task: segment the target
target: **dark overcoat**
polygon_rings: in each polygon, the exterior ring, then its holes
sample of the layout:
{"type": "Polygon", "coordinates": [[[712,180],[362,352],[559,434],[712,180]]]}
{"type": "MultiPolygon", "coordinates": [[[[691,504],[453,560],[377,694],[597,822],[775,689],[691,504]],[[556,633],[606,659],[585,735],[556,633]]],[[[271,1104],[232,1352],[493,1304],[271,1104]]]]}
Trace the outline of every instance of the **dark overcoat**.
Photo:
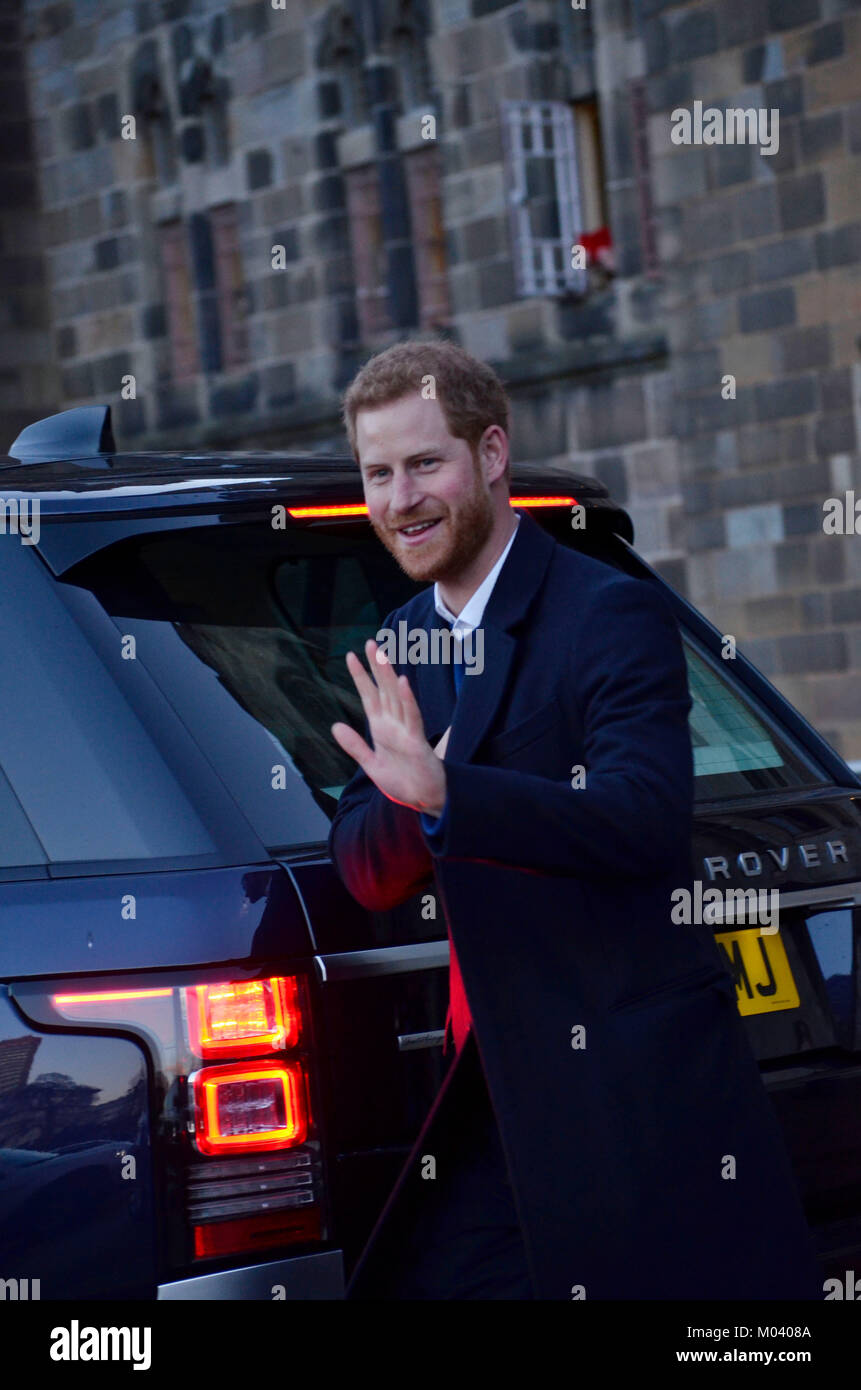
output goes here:
{"type": "MultiPolygon", "coordinates": [[[[693,765],[688,716],[691,706],[681,635],[668,601],[655,585],[557,543],[525,512],[483,616],[484,670],[464,676],[446,753],[447,811],[442,841],[432,855],[416,811],[388,800],[359,769],[344,791],[331,830],[330,851],[347,888],[366,909],[388,910],[434,880],[461,968],[479,1054],[502,1141],[537,1299],[823,1298],[822,1279],[779,1127],[737,1012],[735,992],[709,927],[673,922],[674,890],[692,890],[693,765]]],[[[456,1078],[459,1058],[453,1063],[356,1271],[349,1292],[372,1297],[374,1259],[397,1239],[399,1205],[420,1182],[419,1169],[456,1078]]],[[[452,705],[450,670],[429,664],[396,666],[410,678],[431,743],[448,727],[452,705]]],[[[383,626],[439,627],[430,588],[389,616],[383,626]]]]}

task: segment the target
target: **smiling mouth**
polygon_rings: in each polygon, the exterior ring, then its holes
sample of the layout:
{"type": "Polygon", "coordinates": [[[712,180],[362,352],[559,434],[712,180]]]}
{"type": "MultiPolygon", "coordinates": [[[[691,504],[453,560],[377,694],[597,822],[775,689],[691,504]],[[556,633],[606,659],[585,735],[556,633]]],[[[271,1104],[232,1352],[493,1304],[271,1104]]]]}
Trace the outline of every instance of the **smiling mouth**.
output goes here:
{"type": "Polygon", "coordinates": [[[406,527],[398,528],[398,534],[408,539],[413,539],[424,535],[428,533],[439,524],[441,517],[429,520],[410,524],[406,527]]]}

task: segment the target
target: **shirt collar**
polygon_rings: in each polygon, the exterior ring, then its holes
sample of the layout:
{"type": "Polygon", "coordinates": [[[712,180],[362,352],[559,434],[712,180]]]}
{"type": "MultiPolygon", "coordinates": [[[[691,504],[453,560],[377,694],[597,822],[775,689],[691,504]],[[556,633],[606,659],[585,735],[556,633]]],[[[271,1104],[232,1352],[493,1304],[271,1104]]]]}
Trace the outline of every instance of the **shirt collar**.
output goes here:
{"type": "Polygon", "coordinates": [[[485,578],[469,599],[457,617],[448,608],[441,596],[438,582],[434,584],[434,603],[437,614],[450,624],[454,632],[463,633],[473,630],[479,626],[496,581],[513,543],[520,520],[520,514],[516,513],[517,521],[507,544],[496,562],[485,578]]]}

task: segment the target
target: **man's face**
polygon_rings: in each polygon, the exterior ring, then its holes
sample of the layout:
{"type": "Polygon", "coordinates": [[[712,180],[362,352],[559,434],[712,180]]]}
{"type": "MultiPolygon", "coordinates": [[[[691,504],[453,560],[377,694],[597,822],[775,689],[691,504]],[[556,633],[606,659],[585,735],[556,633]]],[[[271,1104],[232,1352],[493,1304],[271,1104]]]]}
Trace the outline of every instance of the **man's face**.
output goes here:
{"type": "Polygon", "coordinates": [[[451,436],[439,401],[422,399],[417,393],[383,407],[358,412],[356,420],[357,445],[369,518],[377,535],[409,577],[420,582],[452,580],[464,571],[479,552],[493,529],[494,513],[489,486],[466,441],[451,436]]]}

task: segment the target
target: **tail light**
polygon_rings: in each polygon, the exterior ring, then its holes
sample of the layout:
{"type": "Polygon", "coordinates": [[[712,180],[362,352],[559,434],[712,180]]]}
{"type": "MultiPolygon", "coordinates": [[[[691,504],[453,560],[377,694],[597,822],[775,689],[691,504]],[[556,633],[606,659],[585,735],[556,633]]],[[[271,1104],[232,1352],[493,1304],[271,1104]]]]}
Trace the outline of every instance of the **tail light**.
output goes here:
{"type": "Polygon", "coordinates": [[[309,985],[305,975],[207,979],[182,982],[177,978],[129,989],[114,981],[87,981],[84,988],[29,999],[31,1014],[37,1022],[131,1031],[143,1039],[155,1064],[157,1093],[164,1099],[155,1134],[156,1166],[162,1192],[168,1268],[174,1274],[199,1262],[287,1246],[317,1244],[329,1239],[320,1132],[316,1120],[314,1058],[309,985]]]}
{"type": "Polygon", "coordinates": [[[209,1155],[260,1151],[273,1151],[302,1144],[308,1133],[308,1112],[304,1071],[298,1063],[286,1065],[266,1061],[259,1064],[202,1069],[188,1078],[194,1094],[195,1120],[195,1141],[201,1152],[209,1155]]]}
{"type": "Polygon", "coordinates": [[[185,991],[190,1045],[193,1052],[202,1059],[264,1055],[296,1046],[299,1038],[300,1020],[295,978],[280,978],[199,985],[185,991]]]}

